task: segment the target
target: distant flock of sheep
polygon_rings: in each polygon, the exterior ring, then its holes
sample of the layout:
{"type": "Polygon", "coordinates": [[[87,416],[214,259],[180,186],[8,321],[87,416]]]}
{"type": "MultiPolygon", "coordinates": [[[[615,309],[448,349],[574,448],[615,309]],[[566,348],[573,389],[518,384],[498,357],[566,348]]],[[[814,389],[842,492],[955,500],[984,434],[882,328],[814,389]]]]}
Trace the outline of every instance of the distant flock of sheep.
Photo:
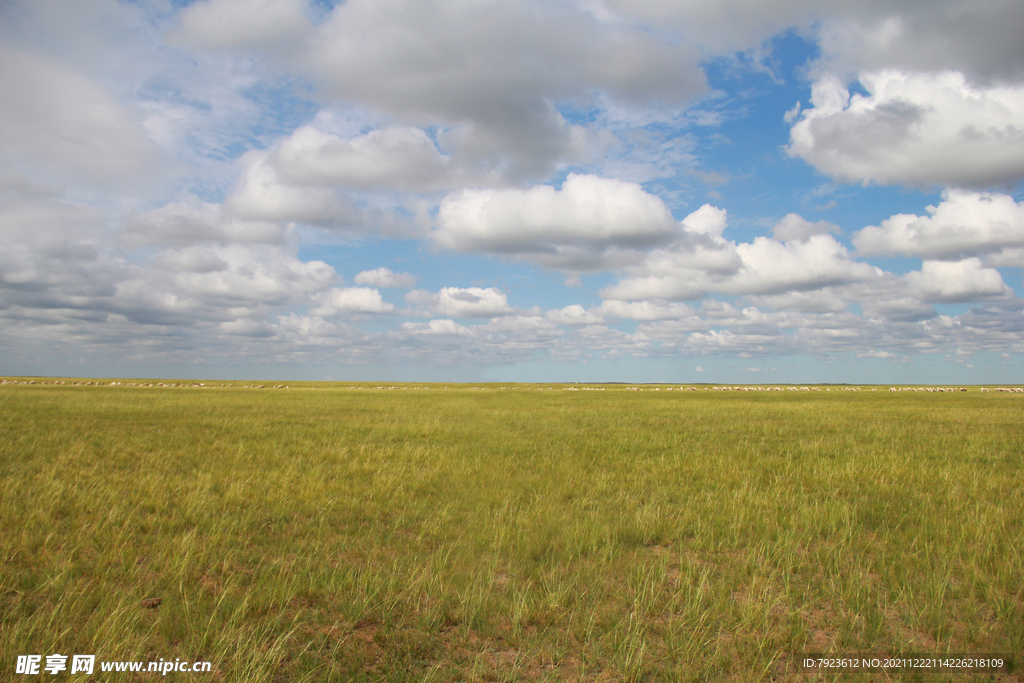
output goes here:
{"type": "MultiPolygon", "coordinates": [[[[0,385],[56,385],[93,386],[190,388],[215,388],[217,384],[200,382],[186,382],[176,383],[152,382],[144,383],[113,381],[69,381],[62,380],[46,381],[1,379],[0,385]]],[[[704,391],[780,392],[784,391],[817,392],[822,391],[821,387],[803,386],[712,386],[703,388],[704,391]]],[[[888,392],[914,392],[945,393],[968,392],[967,387],[889,387],[888,392]]],[[[647,387],[627,386],[625,391],[700,391],[698,387],[691,386],[667,387],[647,387]]],[[[979,392],[986,393],[991,392],[1024,394],[1024,387],[981,387],[979,392]]],[[[579,386],[561,387],[566,391],[605,391],[606,387],[579,386]]],[[[430,386],[381,386],[371,387],[379,390],[414,389],[430,389],[430,386]]],[[[267,385],[249,385],[219,384],[224,388],[265,389],[267,385]]],[[[500,386],[494,388],[505,390],[531,389],[552,391],[553,387],[516,387],[500,386]]],[[[825,387],[824,391],[864,391],[861,387],[825,387]]],[[[288,385],[273,385],[272,389],[289,389],[288,385]]],[[[483,390],[488,387],[465,387],[474,390],[483,390]]],[[[349,389],[361,389],[365,387],[350,385],[349,389]]],[[[870,390],[877,391],[877,387],[870,390]]]]}
{"type": "MultiPolygon", "coordinates": [[[[217,386],[212,383],[170,383],[156,382],[142,383],[113,381],[109,382],[95,381],[71,381],[70,384],[76,386],[112,386],[135,387],[202,388],[213,388],[217,386]]],[[[24,381],[0,379],[0,386],[5,385],[64,385],[69,383],[65,381],[42,381],[28,380],[24,381]]],[[[243,385],[221,384],[220,387],[264,389],[267,385],[243,385]]],[[[273,389],[289,389],[288,385],[274,385],[273,389]]]]}
{"type": "MultiPolygon", "coordinates": [[[[910,391],[919,392],[941,393],[963,391],[967,391],[967,389],[963,387],[955,388],[957,387],[893,387],[888,390],[894,392],[910,391]]],[[[990,391],[987,389],[982,387],[981,392],[990,391]]]]}

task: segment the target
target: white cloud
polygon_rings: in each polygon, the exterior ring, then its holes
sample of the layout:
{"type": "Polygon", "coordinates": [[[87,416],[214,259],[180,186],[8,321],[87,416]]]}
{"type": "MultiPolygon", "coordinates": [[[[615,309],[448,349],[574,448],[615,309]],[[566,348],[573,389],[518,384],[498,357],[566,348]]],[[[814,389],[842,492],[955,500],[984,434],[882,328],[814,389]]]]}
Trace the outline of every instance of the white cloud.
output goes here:
{"type": "Polygon", "coordinates": [[[777,310],[819,313],[839,312],[845,310],[849,304],[847,300],[840,296],[831,288],[826,288],[819,290],[806,292],[802,291],[787,292],[782,294],[760,296],[754,295],[747,295],[744,300],[748,301],[756,306],[761,306],[777,310]]]}
{"type": "Polygon", "coordinates": [[[767,3],[756,0],[608,0],[601,4],[619,11],[610,13],[618,21],[639,21],[676,34],[689,43],[701,45],[710,52],[746,51],[752,59],[764,60],[762,68],[769,70],[772,64],[762,46],[770,39],[789,29],[821,45],[820,66],[842,73],[891,67],[927,71],[956,69],[983,79],[1012,79],[1024,74],[1024,50],[1019,39],[1019,27],[1024,15],[1024,8],[1015,0],[980,0],[972,3],[959,0],[931,0],[894,3],[889,0],[783,0],[767,3]]]}
{"type": "Polygon", "coordinates": [[[730,0],[714,2],[701,2],[697,0],[607,0],[600,4],[618,11],[615,15],[619,22],[640,19],[653,25],[673,30],[684,36],[687,42],[699,44],[715,51],[745,50],[755,46],[789,25],[802,25],[820,17],[822,6],[826,7],[831,3],[791,0],[767,4],[742,0],[730,0]]]}
{"type": "Polygon", "coordinates": [[[817,234],[799,242],[780,243],[765,237],[756,237],[752,243],[740,243],[736,248],[745,266],[731,279],[717,283],[716,290],[734,294],[770,294],[788,291],[803,291],[819,289],[823,287],[877,278],[882,272],[869,264],[855,262],[851,259],[845,247],[830,235],[817,234]]]}
{"type": "Polygon", "coordinates": [[[791,352],[795,345],[791,342],[790,338],[777,332],[770,334],[761,334],[754,332],[723,330],[710,330],[705,332],[695,331],[686,336],[680,345],[685,353],[693,355],[721,354],[745,358],[766,356],[791,352]]]}
{"type": "Polygon", "coordinates": [[[981,81],[1018,80],[1024,73],[1024,50],[1019,39],[1019,28],[1024,17],[1024,7],[1014,0],[987,0],[976,2],[960,2],[956,0],[932,0],[894,4],[885,0],[874,0],[864,3],[840,0],[824,4],[828,18],[817,30],[823,65],[837,72],[873,71],[889,68],[917,71],[959,70],[981,81]]]}
{"type": "Polygon", "coordinates": [[[221,323],[219,327],[224,332],[231,335],[260,338],[272,336],[273,332],[269,326],[264,322],[250,319],[240,319],[221,323]]]}
{"type": "Polygon", "coordinates": [[[1024,180],[1024,128],[1019,124],[1024,107],[1024,85],[971,85],[960,72],[920,73],[887,70],[861,74],[859,79],[869,95],[852,94],[836,76],[825,76],[814,82],[810,107],[804,110],[792,128],[788,152],[807,161],[819,171],[843,181],[918,186],[953,186],[978,188],[1012,185],[1024,180]]]}
{"type": "Polygon", "coordinates": [[[980,300],[993,297],[1003,297],[1012,295],[1011,291],[1004,283],[998,271],[990,268],[983,268],[979,258],[970,258],[959,262],[927,261],[923,263],[921,271],[910,272],[905,277],[906,281],[920,291],[923,301],[949,303],[960,303],[980,300]]]}
{"type": "Polygon", "coordinates": [[[706,86],[697,64],[703,55],[689,46],[627,24],[607,24],[566,4],[531,1],[506,3],[448,0],[427,4],[397,0],[352,0],[337,5],[317,33],[309,59],[314,73],[326,82],[330,91],[342,100],[363,102],[409,124],[438,123],[451,128],[444,137],[458,163],[502,168],[512,178],[542,178],[552,173],[556,162],[575,153],[577,129],[567,125],[550,103],[603,91],[619,101],[679,103],[703,93],[706,86]]]}
{"type": "Polygon", "coordinates": [[[325,319],[318,316],[290,313],[278,317],[267,325],[274,337],[266,342],[249,344],[255,353],[273,354],[276,362],[283,365],[304,366],[312,362],[318,365],[316,376],[321,377],[326,361],[337,362],[349,367],[355,366],[385,364],[391,367],[409,359],[401,347],[391,343],[387,334],[362,331],[341,319],[325,319]]]}
{"type": "Polygon", "coordinates": [[[85,184],[136,184],[143,170],[146,178],[152,175],[153,162],[158,159],[158,150],[126,108],[117,102],[109,91],[93,80],[51,57],[38,55],[0,41],[0,119],[5,123],[0,128],[0,155],[8,160],[17,160],[27,168],[59,178],[70,178],[85,184]]]}
{"type": "Polygon", "coordinates": [[[804,240],[814,235],[841,232],[840,228],[836,225],[827,221],[810,222],[799,215],[794,213],[788,214],[772,228],[772,234],[774,239],[779,241],[804,240]]]}
{"type": "Polygon", "coordinates": [[[727,225],[727,215],[726,210],[705,204],[684,218],[682,224],[685,229],[693,233],[707,235],[720,238],[727,225]]]}
{"type": "Polygon", "coordinates": [[[1006,268],[1010,267],[1019,268],[1024,261],[1024,248],[1005,248],[1000,251],[993,254],[986,255],[983,262],[987,267],[996,268],[1006,268]]]}
{"type": "Polygon", "coordinates": [[[474,287],[466,288],[444,287],[437,294],[423,290],[413,290],[406,294],[405,299],[409,303],[425,305],[431,314],[456,317],[487,318],[508,315],[514,311],[508,304],[506,295],[496,288],[480,288],[474,287]]]}
{"type": "Polygon", "coordinates": [[[671,255],[655,254],[657,262],[651,260],[631,270],[631,276],[621,279],[616,283],[600,291],[600,296],[605,299],[627,301],[633,300],[660,299],[683,301],[703,298],[709,292],[702,286],[707,284],[705,273],[698,270],[689,270],[682,268],[671,274],[643,274],[651,270],[660,271],[668,263],[672,262],[671,255]]]}
{"type": "Polygon", "coordinates": [[[694,315],[694,309],[687,305],[676,302],[654,301],[629,301],[607,300],[602,302],[600,311],[609,317],[614,318],[643,321],[648,321],[670,319],[678,319],[694,315]]]}
{"type": "Polygon", "coordinates": [[[37,246],[40,241],[67,240],[92,240],[101,238],[106,215],[101,210],[70,198],[62,188],[38,182],[16,171],[0,171],[0,224],[3,230],[4,242],[9,246],[16,244],[37,246]]]}
{"type": "Polygon", "coordinates": [[[917,322],[934,318],[937,312],[931,304],[922,300],[921,290],[910,285],[903,277],[890,273],[885,273],[882,277],[869,281],[858,282],[843,288],[837,288],[839,297],[857,303],[866,317],[872,320],[886,320],[900,322],[917,322]]]}
{"type": "Polygon", "coordinates": [[[125,220],[118,235],[119,241],[126,246],[134,248],[149,245],[185,246],[205,241],[215,241],[225,243],[279,243],[283,241],[286,231],[281,225],[267,221],[248,221],[235,219],[226,215],[221,205],[202,201],[194,196],[188,196],[181,200],[141,214],[132,214],[125,220]]]}
{"type": "Polygon", "coordinates": [[[34,244],[0,245],[0,318],[17,320],[24,333],[86,348],[121,349],[120,353],[137,344],[151,352],[191,349],[203,338],[223,333],[258,338],[268,337],[263,318],[278,306],[303,305],[334,282],[336,275],[331,267],[319,261],[302,261],[278,246],[261,246],[209,244],[159,252],[148,266],[132,264],[112,254],[111,244],[85,244],[73,241],[54,242],[48,239],[34,244]]]}
{"type": "Polygon", "coordinates": [[[406,322],[401,325],[401,329],[406,332],[417,335],[463,336],[470,336],[473,334],[470,329],[449,319],[435,319],[425,323],[416,323],[406,322]]]}
{"type": "Polygon", "coordinates": [[[305,13],[306,0],[200,0],[183,9],[179,16],[180,25],[171,35],[173,40],[201,48],[235,48],[279,46],[299,40],[311,32],[312,26],[305,13]]]}
{"type": "Polygon", "coordinates": [[[207,246],[197,246],[181,249],[164,251],[157,255],[152,262],[155,268],[171,272],[181,272],[204,273],[224,271],[230,267],[227,261],[222,258],[214,249],[207,246]]]}
{"type": "Polygon", "coordinates": [[[858,358],[867,358],[890,359],[896,359],[897,355],[888,351],[878,351],[873,349],[871,350],[856,354],[858,358]]]}
{"type": "Polygon", "coordinates": [[[109,300],[115,284],[129,270],[123,260],[109,255],[105,245],[107,216],[100,210],[73,200],[59,189],[38,183],[16,172],[0,173],[0,254],[0,311],[18,308],[21,316],[32,318],[37,315],[52,317],[54,311],[65,309],[85,310],[96,302],[109,300]]]}
{"type": "Polygon", "coordinates": [[[868,226],[856,233],[852,240],[859,252],[866,255],[893,254],[939,259],[945,259],[977,254],[996,254],[1003,249],[1024,247],[1024,206],[1006,194],[973,192],[961,190],[946,190],[939,205],[926,207],[930,215],[898,214],[883,221],[880,226],[868,226]]]}
{"type": "Polygon", "coordinates": [[[134,301],[161,299],[166,302],[194,299],[197,306],[278,305],[298,302],[330,285],[337,276],[332,268],[321,261],[301,261],[279,247],[256,247],[245,245],[211,245],[200,258],[190,258],[196,251],[173,254],[163,262],[179,266],[192,265],[189,269],[179,268],[166,279],[159,270],[139,271],[117,284],[117,296],[134,301]]]}
{"type": "Polygon", "coordinates": [[[508,254],[536,261],[544,265],[577,270],[591,270],[603,267],[635,249],[663,243],[679,232],[679,226],[662,200],[643,191],[638,184],[586,175],[569,174],[559,191],[543,184],[526,190],[465,190],[448,195],[441,203],[433,239],[440,246],[458,251],[508,254]]]}
{"type": "Polygon", "coordinates": [[[668,246],[647,252],[639,263],[632,264],[626,269],[629,276],[600,291],[602,298],[625,301],[654,299],[681,300],[699,299],[706,295],[709,287],[715,281],[735,275],[744,265],[734,243],[724,240],[721,235],[727,226],[726,210],[706,204],[682,219],[681,224],[684,230],[676,234],[676,240],[668,246]]]}
{"type": "Polygon", "coordinates": [[[487,323],[473,327],[474,333],[478,335],[506,335],[510,333],[520,335],[518,339],[504,339],[500,342],[509,345],[525,346],[535,344],[538,339],[550,339],[560,334],[554,321],[546,317],[537,315],[510,315],[491,319],[487,323]]]}
{"type": "Polygon", "coordinates": [[[293,184],[321,186],[336,185],[365,189],[380,189],[406,191],[432,191],[464,186],[472,176],[452,167],[451,160],[440,153],[433,142],[420,128],[392,127],[377,130],[346,140],[310,126],[303,126],[279,143],[269,159],[281,177],[293,184]]]}
{"type": "MultiPolygon", "coordinates": [[[[696,223],[707,226],[709,217],[714,217],[709,233],[699,234],[688,231],[678,243],[668,248],[653,250],[640,264],[627,268],[628,276],[601,291],[602,298],[628,301],[657,299],[678,300],[697,299],[712,291],[729,294],[766,295],[797,291],[808,291],[876,278],[882,273],[870,265],[853,261],[844,246],[828,234],[811,234],[800,240],[791,240],[783,243],[764,237],[757,237],[750,243],[734,244],[717,236],[725,226],[725,212],[706,205],[683,221],[684,225],[696,223]]],[[[797,226],[804,233],[808,232],[805,222],[797,226]]],[[[810,223],[811,230],[820,228],[810,223]]]]}
{"type": "Polygon", "coordinates": [[[336,223],[347,223],[353,221],[357,213],[355,206],[348,200],[344,199],[331,189],[326,187],[293,185],[282,181],[275,168],[267,162],[267,152],[253,151],[243,156],[239,163],[245,168],[238,186],[225,202],[225,208],[231,213],[244,219],[266,221],[295,221],[321,225],[336,223]]]}
{"type": "Polygon", "coordinates": [[[506,295],[496,288],[466,288],[444,287],[438,293],[438,299],[434,310],[440,315],[446,315],[456,317],[492,317],[505,315],[511,313],[512,309],[508,304],[506,295]]]}
{"type": "Polygon", "coordinates": [[[223,204],[226,215],[249,221],[262,222],[293,222],[309,224],[340,231],[389,237],[407,237],[416,232],[409,221],[398,218],[392,210],[375,206],[358,206],[352,196],[335,187],[313,184],[294,184],[283,180],[272,159],[272,155],[264,150],[254,150],[242,156],[238,163],[243,169],[241,179],[223,204]]]}
{"type": "Polygon", "coordinates": [[[438,296],[436,293],[420,289],[413,289],[404,295],[404,300],[409,303],[416,305],[424,305],[432,308],[438,302],[438,296]]]}
{"type": "Polygon", "coordinates": [[[395,354],[448,364],[483,363],[509,363],[528,359],[539,351],[556,351],[558,340],[565,334],[552,322],[541,315],[512,315],[492,319],[485,323],[466,327],[450,319],[434,319],[426,323],[405,323],[388,334],[389,340],[396,342],[395,354]]]}
{"type": "Polygon", "coordinates": [[[374,288],[360,287],[351,287],[347,288],[333,288],[316,297],[320,304],[317,308],[310,311],[311,315],[318,316],[332,316],[344,313],[389,313],[394,311],[394,305],[384,302],[378,290],[374,288]]]}
{"type": "Polygon", "coordinates": [[[409,273],[395,273],[385,267],[381,267],[375,269],[363,271],[357,274],[354,279],[355,284],[377,287],[410,289],[415,286],[416,280],[415,276],[409,273]]]}
{"type": "Polygon", "coordinates": [[[557,324],[575,326],[596,324],[604,322],[603,317],[599,311],[591,310],[589,311],[579,304],[570,305],[558,310],[550,310],[545,315],[547,319],[557,324]]]}

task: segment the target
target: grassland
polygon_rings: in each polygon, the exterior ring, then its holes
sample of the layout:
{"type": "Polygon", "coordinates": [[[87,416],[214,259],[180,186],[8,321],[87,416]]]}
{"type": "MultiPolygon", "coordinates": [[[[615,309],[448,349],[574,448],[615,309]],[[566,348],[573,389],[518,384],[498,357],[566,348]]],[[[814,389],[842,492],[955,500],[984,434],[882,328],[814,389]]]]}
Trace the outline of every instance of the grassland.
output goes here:
{"type": "MultiPolygon", "coordinates": [[[[309,384],[261,390],[218,387],[0,386],[0,677],[13,679],[16,654],[87,653],[108,660],[209,660],[214,672],[170,677],[209,681],[683,681],[822,680],[793,670],[795,655],[813,651],[1021,653],[1024,649],[1024,397],[994,393],[894,394],[885,391],[797,393],[570,391],[503,386],[381,390],[309,384]],[[156,597],[160,607],[147,610],[141,601],[156,597]]],[[[42,675],[53,680],[154,680],[154,674],[85,677],[42,675]]],[[[948,680],[1021,680],[1020,674],[952,675],[948,680]]],[[[883,676],[852,674],[824,678],[870,682],[883,676]]],[[[901,680],[947,680],[907,674],[901,680]]]]}

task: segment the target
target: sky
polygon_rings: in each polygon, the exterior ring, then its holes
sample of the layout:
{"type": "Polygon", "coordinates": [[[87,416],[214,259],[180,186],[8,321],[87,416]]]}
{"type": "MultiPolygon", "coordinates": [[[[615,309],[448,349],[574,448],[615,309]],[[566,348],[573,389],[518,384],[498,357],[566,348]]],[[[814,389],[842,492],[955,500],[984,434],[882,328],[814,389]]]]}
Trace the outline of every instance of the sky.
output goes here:
{"type": "Polygon", "coordinates": [[[351,0],[198,0],[194,2],[90,0],[0,0],[0,375],[363,381],[999,384],[1024,382],[1024,6],[1019,0],[351,0]]]}

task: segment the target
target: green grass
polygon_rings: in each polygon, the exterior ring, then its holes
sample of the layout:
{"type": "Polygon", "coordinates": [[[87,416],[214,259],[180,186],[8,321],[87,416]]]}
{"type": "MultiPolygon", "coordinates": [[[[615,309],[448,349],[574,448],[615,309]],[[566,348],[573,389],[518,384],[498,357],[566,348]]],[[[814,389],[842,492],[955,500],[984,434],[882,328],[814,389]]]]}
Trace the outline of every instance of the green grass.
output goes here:
{"type": "MultiPolygon", "coordinates": [[[[98,660],[209,660],[215,671],[192,678],[210,681],[681,681],[820,680],[792,673],[793,658],[805,652],[1023,652],[1024,644],[1024,498],[1024,397],[996,393],[782,392],[575,392],[502,386],[382,390],[292,383],[289,390],[218,387],[0,386],[0,652],[0,676],[13,678],[16,654],[96,654],[98,660]],[[139,606],[150,596],[162,599],[157,610],[139,606]]],[[[123,674],[102,680],[153,680],[153,674],[123,674]]],[[[958,674],[948,680],[991,680],[958,674]]]]}

